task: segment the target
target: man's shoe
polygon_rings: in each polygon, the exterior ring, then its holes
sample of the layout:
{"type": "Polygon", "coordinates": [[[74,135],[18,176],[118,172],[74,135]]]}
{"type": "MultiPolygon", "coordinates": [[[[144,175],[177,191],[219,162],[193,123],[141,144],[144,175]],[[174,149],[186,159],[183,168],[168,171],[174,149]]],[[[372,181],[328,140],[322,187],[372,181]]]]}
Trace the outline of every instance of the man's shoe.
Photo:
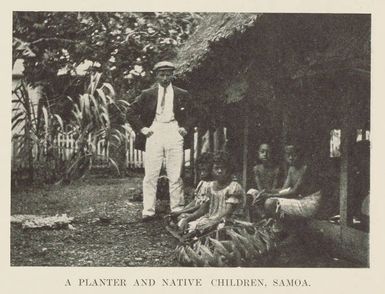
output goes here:
{"type": "Polygon", "coordinates": [[[156,218],[155,215],[149,216],[150,215],[145,215],[143,216],[142,217],[142,222],[148,222],[152,221],[156,218]]]}

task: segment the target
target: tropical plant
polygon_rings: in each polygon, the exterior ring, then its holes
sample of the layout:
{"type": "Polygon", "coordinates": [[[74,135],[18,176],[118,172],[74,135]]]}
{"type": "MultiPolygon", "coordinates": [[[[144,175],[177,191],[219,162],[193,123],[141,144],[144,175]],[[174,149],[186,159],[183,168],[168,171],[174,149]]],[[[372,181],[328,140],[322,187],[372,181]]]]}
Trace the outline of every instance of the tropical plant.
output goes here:
{"type": "MultiPolygon", "coordinates": [[[[40,103],[35,106],[31,99],[25,83],[22,80],[19,85],[12,91],[13,97],[12,103],[13,107],[12,112],[12,130],[14,134],[12,139],[17,142],[15,153],[17,156],[16,161],[22,162],[22,168],[26,168],[28,172],[28,179],[33,182],[34,176],[34,172],[36,169],[36,165],[41,165],[42,162],[51,162],[55,167],[57,163],[55,157],[53,146],[53,139],[56,133],[63,129],[63,121],[59,115],[51,113],[48,108],[40,103]]],[[[49,173],[53,176],[52,172],[57,168],[49,169],[49,173]]],[[[46,165],[42,170],[48,171],[46,165]]],[[[44,177],[48,177],[47,172],[44,177]]]]}
{"type": "Polygon", "coordinates": [[[101,73],[94,73],[91,77],[89,86],[87,92],[81,95],[78,102],[74,102],[69,96],[68,98],[73,102],[72,119],[69,125],[69,131],[73,133],[77,146],[76,151],[67,165],[66,171],[63,180],[68,181],[83,175],[92,167],[92,163],[96,158],[102,156],[97,154],[97,143],[102,139],[104,143],[103,146],[107,161],[120,173],[119,167],[113,158],[108,155],[111,147],[119,148],[120,145],[125,143],[128,140],[129,128],[126,124],[121,126],[122,131],[112,125],[110,112],[112,105],[117,110],[117,114],[123,114],[126,108],[129,104],[123,100],[115,100],[115,93],[113,87],[108,83],[101,83],[101,73]]]}
{"type": "Polygon", "coordinates": [[[212,266],[217,266],[221,267],[228,266],[264,266],[268,260],[274,256],[274,251],[277,246],[279,240],[278,235],[275,229],[275,221],[272,219],[265,219],[256,224],[241,221],[237,221],[228,223],[223,226],[212,229],[202,235],[180,245],[176,249],[177,259],[180,265],[185,266],[203,267],[212,266]]]}

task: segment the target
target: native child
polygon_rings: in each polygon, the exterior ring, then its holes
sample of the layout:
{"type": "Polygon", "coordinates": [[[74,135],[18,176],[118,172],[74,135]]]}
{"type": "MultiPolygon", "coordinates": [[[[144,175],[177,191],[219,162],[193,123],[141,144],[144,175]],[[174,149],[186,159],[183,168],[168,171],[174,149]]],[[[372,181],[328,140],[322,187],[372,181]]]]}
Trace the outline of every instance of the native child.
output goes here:
{"type": "Polygon", "coordinates": [[[319,188],[316,184],[316,180],[309,167],[304,161],[303,155],[301,151],[297,146],[291,145],[287,145],[285,148],[285,155],[289,164],[288,174],[282,189],[277,192],[269,193],[264,193],[263,197],[266,197],[265,205],[265,209],[269,216],[277,216],[278,212],[280,216],[285,215],[305,217],[312,217],[317,211],[320,203],[321,195],[319,188]]]}
{"type": "Polygon", "coordinates": [[[263,207],[264,201],[258,201],[258,197],[264,193],[271,193],[277,190],[280,173],[279,167],[275,166],[272,159],[271,148],[270,144],[266,143],[262,143],[259,147],[258,152],[258,157],[259,163],[253,168],[255,184],[254,188],[249,189],[247,193],[248,199],[248,203],[251,203],[250,208],[250,220],[253,221],[257,220],[259,217],[264,218],[264,211],[263,207]]]}
{"type": "Polygon", "coordinates": [[[188,231],[202,231],[208,228],[213,227],[218,224],[223,220],[231,217],[238,218],[244,218],[245,194],[241,186],[238,182],[232,180],[232,166],[230,158],[228,154],[224,152],[218,152],[214,154],[213,163],[213,181],[208,184],[205,188],[205,193],[208,197],[209,201],[206,202],[193,214],[184,219],[179,225],[182,230],[188,226],[188,231]]]}

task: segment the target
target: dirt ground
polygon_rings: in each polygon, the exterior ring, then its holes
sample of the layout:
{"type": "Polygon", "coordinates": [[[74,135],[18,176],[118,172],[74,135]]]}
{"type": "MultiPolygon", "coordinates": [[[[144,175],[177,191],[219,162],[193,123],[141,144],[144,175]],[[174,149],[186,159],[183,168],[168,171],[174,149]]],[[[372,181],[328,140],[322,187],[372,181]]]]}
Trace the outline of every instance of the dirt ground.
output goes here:
{"type": "MultiPolygon", "coordinates": [[[[112,266],[116,267],[135,266],[169,267],[178,265],[173,251],[179,242],[167,232],[161,219],[148,223],[140,222],[141,208],[141,202],[134,201],[136,196],[141,193],[141,186],[142,178],[137,176],[121,179],[114,179],[94,176],[78,181],[67,186],[51,186],[13,189],[11,197],[11,215],[24,214],[47,215],[66,214],[70,217],[74,217],[73,225],[74,229],[60,229],[56,230],[38,229],[22,229],[20,225],[11,224],[11,266],[112,266]],[[106,215],[112,218],[110,223],[100,222],[100,217],[106,215]]],[[[306,247],[302,239],[292,238],[281,246],[280,251],[272,261],[270,267],[354,267],[358,265],[331,256],[314,242],[307,242],[306,247]]]]}

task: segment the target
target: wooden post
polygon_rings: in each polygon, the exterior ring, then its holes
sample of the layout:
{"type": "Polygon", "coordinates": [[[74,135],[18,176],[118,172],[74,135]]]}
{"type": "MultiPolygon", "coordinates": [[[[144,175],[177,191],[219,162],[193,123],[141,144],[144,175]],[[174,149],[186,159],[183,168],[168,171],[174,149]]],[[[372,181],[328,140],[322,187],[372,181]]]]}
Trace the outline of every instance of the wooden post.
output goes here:
{"type": "Polygon", "coordinates": [[[288,111],[286,107],[285,106],[284,109],[282,111],[282,130],[281,137],[282,141],[281,143],[283,148],[287,143],[288,141],[289,123],[288,111]]]}
{"type": "Polygon", "coordinates": [[[352,213],[350,197],[352,197],[352,159],[351,157],[353,145],[355,142],[355,133],[352,101],[353,99],[353,93],[351,89],[346,91],[346,92],[343,98],[343,112],[341,132],[341,144],[340,148],[341,152],[340,181],[340,220],[342,226],[347,226],[352,224],[353,217],[352,213]]]}
{"type": "Polygon", "coordinates": [[[196,132],[194,127],[192,136],[193,136],[192,142],[190,150],[190,173],[191,179],[190,177],[191,184],[196,185],[195,178],[196,180],[195,161],[195,134],[196,132]]]}
{"type": "Polygon", "coordinates": [[[248,105],[245,101],[244,116],[244,123],[243,144],[243,161],[242,180],[242,184],[244,189],[247,190],[248,168],[248,152],[249,132],[249,116],[248,105]]]}
{"type": "MultiPolygon", "coordinates": [[[[289,111],[290,113],[289,106],[290,103],[288,102],[292,100],[290,94],[294,90],[291,88],[287,89],[287,85],[293,83],[292,81],[282,80],[277,80],[273,82],[274,89],[277,99],[276,103],[277,109],[280,109],[280,131],[278,143],[278,147],[277,152],[283,155],[285,145],[289,142],[290,129],[292,126],[290,120],[289,111]]],[[[280,168],[284,168],[283,172],[284,172],[282,181],[284,181],[287,175],[287,168],[288,170],[287,164],[283,157],[278,157],[281,163],[280,168]]]]}
{"type": "Polygon", "coordinates": [[[219,127],[217,127],[213,133],[213,148],[214,152],[220,151],[219,150],[218,139],[218,135],[219,127]]]}
{"type": "Polygon", "coordinates": [[[199,157],[202,152],[202,136],[205,134],[202,134],[202,132],[201,128],[198,127],[197,134],[197,141],[196,148],[197,154],[197,158],[199,158],[199,157]]]}
{"type": "Polygon", "coordinates": [[[214,131],[211,129],[209,129],[209,148],[210,152],[214,152],[215,151],[214,148],[214,131]]]}
{"type": "Polygon", "coordinates": [[[216,136],[216,140],[217,150],[223,151],[224,149],[225,138],[224,137],[224,127],[221,125],[218,129],[217,127],[216,136]]]}

